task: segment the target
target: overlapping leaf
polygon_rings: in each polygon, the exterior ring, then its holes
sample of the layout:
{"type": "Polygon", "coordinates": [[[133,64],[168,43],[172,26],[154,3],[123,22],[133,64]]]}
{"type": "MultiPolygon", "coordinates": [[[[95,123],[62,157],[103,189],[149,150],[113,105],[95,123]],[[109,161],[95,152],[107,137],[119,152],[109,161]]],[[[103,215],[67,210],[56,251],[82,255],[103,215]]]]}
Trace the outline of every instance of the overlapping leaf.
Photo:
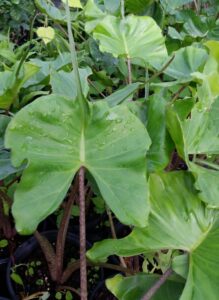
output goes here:
{"type": "Polygon", "coordinates": [[[162,63],[167,56],[167,52],[161,30],[153,19],[149,17],[139,17],[131,15],[127,16],[124,20],[113,16],[107,15],[95,28],[93,34],[94,38],[100,41],[100,50],[104,52],[109,52],[115,57],[123,56],[124,57],[134,59],[136,63],[144,66],[148,64],[152,65],[162,63]]]}
{"type": "Polygon", "coordinates": [[[135,228],[131,234],[125,238],[118,240],[106,240],[102,242],[96,243],[92,249],[88,251],[88,257],[93,260],[105,260],[108,255],[115,254],[122,256],[133,256],[147,251],[165,249],[180,249],[189,253],[189,271],[184,290],[180,299],[183,300],[202,300],[209,299],[216,300],[219,292],[218,279],[219,281],[219,259],[218,255],[219,247],[218,241],[219,235],[219,217],[217,211],[207,209],[200,200],[197,192],[193,188],[194,181],[189,173],[180,172],[158,174],[151,175],[149,183],[150,189],[151,215],[150,213],[149,224],[145,229],[135,228]]]}
{"type": "Polygon", "coordinates": [[[26,234],[34,231],[40,221],[57,209],[65,195],[77,170],[83,165],[90,172],[95,179],[101,193],[109,206],[121,221],[126,224],[133,224],[141,227],[146,225],[149,209],[147,201],[146,173],[145,168],[145,156],[150,144],[150,139],[142,123],[124,106],[109,109],[105,101],[90,106],[90,115],[86,117],[88,126],[84,128],[82,114],[77,100],[73,101],[60,96],[52,95],[39,99],[20,111],[8,126],[6,137],[6,147],[12,148],[12,161],[15,166],[19,166],[24,160],[28,160],[28,166],[16,191],[13,211],[18,231],[26,234]]]}

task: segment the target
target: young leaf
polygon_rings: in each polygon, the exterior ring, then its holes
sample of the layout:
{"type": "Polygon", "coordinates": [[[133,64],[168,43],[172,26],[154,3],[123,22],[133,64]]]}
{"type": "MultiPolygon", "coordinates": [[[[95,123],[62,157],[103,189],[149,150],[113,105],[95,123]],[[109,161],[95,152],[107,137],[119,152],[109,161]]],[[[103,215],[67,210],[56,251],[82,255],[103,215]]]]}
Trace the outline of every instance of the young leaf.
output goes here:
{"type": "Polygon", "coordinates": [[[39,37],[43,40],[45,44],[47,44],[51,42],[54,38],[55,36],[55,32],[53,28],[49,26],[47,27],[38,27],[37,31],[36,32],[38,36],[39,37]]]}
{"type": "Polygon", "coordinates": [[[1,240],[0,241],[0,248],[4,248],[8,246],[8,241],[4,239],[3,239],[1,240]]]}
{"type": "Polygon", "coordinates": [[[18,274],[14,272],[12,272],[10,276],[13,281],[19,285],[25,286],[24,285],[23,280],[22,279],[19,274],[18,274]]]}
{"type": "MultiPolygon", "coordinates": [[[[82,8],[82,5],[80,0],[68,0],[68,3],[69,7],[76,8],[82,8]]],[[[67,0],[62,0],[62,2],[66,4],[67,2],[67,0]]]]}
{"type": "Polygon", "coordinates": [[[95,39],[99,40],[100,44],[100,50],[104,52],[110,52],[114,57],[118,57],[122,56],[127,58],[134,59],[136,63],[144,66],[147,64],[153,65],[154,64],[161,64],[167,56],[167,52],[161,30],[154,20],[149,17],[139,17],[131,15],[127,16],[124,20],[113,16],[108,15],[98,24],[94,30],[93,35],[95,39]]]}
{"type": "Polygon", "coordinates": [[[100,192],[110,208],[123,223],[136,225],[141,227],[146,225],[149,208],[147,202],[147,190],[145,160],[146,152],[150,145],[150,139],[144,126],[124,105],[109,109],[105,101],[90,105],[90,113],[87,117],[88,126],[84,128],[81,112],[77,98],[74,102],[61,96],[51,95],[36,100],[18,112],[8,127],[6,134],[6,147],[12,149],[12,161],[14,166],[18,166],[27,158],[28,166],[16,191],[12,211],[16,221],[17,231],[27,234],[35,230],[39,222],[58,208],[66,193],[77,170],[83,165],[90,172],[97,182],[100,192]]]}

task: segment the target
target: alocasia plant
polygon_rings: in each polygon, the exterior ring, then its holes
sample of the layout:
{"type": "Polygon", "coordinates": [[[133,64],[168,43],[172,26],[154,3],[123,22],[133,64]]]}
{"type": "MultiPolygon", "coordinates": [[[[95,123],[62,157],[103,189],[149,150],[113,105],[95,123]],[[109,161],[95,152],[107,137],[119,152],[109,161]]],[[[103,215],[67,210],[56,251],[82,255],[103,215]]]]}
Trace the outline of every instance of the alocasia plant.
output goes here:
{"type": "MultiPolygon", "coordinates": [[[[50,61],[44,61],[34,58],[24,64],[24,68],[30,66],[34,67],[30,75],[19,77],[18,89],[12,90],[17,96],[22,87],[27,88],[41,84],[43,92],[52,94],[37,99],[17,112],[8,126],[5,138],[5,146],[11,150],[13,167],[27,166],[16,189],[12,210],[17,230],[24,235],[35,231],[39,223],[60,206],[75,176],[79,172],[80,215],[84,217],[84,171],[93,177],[106,204],[123,224],[134,226],[132,233],[123,239],[107,240],[98,243],[86,254],[90,260],[103,261],[111,254],[117,254],[123,263],[122,256],[131,256],[151,252],[163,253],[167,250],[178,255],[170,259],[171,268],[166,274],[178,273],[167,279],[153,299],[173,299],[192,300],[217,299],[219,291],[218,284],[219,277],[218,240],[219,235],[218,200],[219,196],[218,175],[219,133],[218,129],[219,91],[219,41],[200,41],[209,35],[195,32],[188,38],[189,15],[195,21],[199,20],[199,8],[195,0],[196,17],[182,10],[173,11],[193,1],[137,1],[136,5],[130,1],[125,2],[126,12],[139,11],[139,7],[162,7],[170,19],[165,19],[162,30],[150,16],[125,15],[124,1],[103,2],[88,0],[82,13],[81,1],[70,1],[80,10],[70,15],[67,5],[67,23],[64,11],[53,6],[51,1],[35,0],[38,9],[57,24],[55,42],[59,29],[65,34],[64,26],[68,25],[71,55],[61,53],[59,57],[50,61]],[[78,23],[77,34],[82,22],[80,18],[85,19],[85,31],[78,35],[84,42],[77,47],[84,50],[93,43],[113,61],[113,68],[104,70],[99,54],[87,53],[79,69],[72,33],[72,19],[78,23]],[[173,169],[173,157],[182,161],[187,171],[166,172],[173,169]],[[170,24],[172,28],[167,34],[174,39],[175,44],[166,46],[163,34],[170,24]],[[183,18],[188,18],[186,26],[174,26],[174,21],[179,25],[183,18]],[[89,83],[96,89],[97,99],[93,96],[89,83]],[[68,67],[71,58],[73,66],[73,71],[68,67]],[[100,61],[96,67],[93,58],[100,61]],[[96,101],[101,94],[104,99],[96,101]],[[144,100],[141,94],[144,87],[144,100]]],[[[118,299],[149,299],[146,293],[156,285],[156,280],[163,280],[163,275],[136,274],[127,278],[120,275],[106,281],[106,285],[118,299]]],[[[0,107],[7,109],[16,101],[6,93],[16,84],[11,70],[0,74],[4,80],[0,100],[0,107]]],[[[65,276],[60,273],[63,266],[59,255],[51,250],[54,266],[57,257],[59,265],[52,278],[60,284],[65,276]]],[[[81,253],[82,268],[86,267],[84,226],[81,236],[81,253]]],[[[85,284],[81,290],[81,299],[86,299],[85,284]]],[[[3,116],[3,130],[9,121],[3,116]]]]}

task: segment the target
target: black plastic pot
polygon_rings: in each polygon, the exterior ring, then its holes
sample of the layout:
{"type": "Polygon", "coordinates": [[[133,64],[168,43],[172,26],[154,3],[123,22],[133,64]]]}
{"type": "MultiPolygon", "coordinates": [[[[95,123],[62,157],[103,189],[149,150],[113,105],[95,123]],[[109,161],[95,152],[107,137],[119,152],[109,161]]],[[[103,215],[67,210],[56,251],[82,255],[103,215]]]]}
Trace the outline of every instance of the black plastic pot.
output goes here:
{"type": "MultiPolygon", "coordinates": [[[[32,237],[18,247],[14,254],[15,265],[16,264],[23,262],[39,247],[37,240],[33,237],[32,237]]],[[[6,276],[6,281],[10,297],[11,300],[17,300],[19,299],[14,289],[13,283],[10,277],[11,272],[12,262],[13,261],[9,260],[7,265],[6,276]]],[[[78,236],[74,234],[68,233],[67,236],[67,240],[70,244],[71,243],[77,247],[79,247],[79,238],[78,236]]],[[[55,242],[56,240],[57,235],[57,231],[50,231],[42,233],[50,242],[55,242]]],[[[91,247],[90,243],[87,242],[87,248],[91,247]]]]}
{"type": "Polygon", "coordinates": [[[10,258],[3,258],[5,259],[0,259],[0,276],[1,280],[0,289],[0,300],[6,299],[8,299],[3,297],[8,296],[8,294],[5,275],[6,274],[7,266],[9,259],[10,258]]]}

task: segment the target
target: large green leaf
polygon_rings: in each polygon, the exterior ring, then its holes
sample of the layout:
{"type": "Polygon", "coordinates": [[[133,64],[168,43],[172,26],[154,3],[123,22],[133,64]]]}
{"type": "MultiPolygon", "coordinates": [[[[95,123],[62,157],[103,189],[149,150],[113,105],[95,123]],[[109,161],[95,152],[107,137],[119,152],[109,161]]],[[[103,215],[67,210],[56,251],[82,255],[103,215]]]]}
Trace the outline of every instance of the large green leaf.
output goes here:
{"type": "Polygon", "coordinates": [[[151,213],[149,219],[149,225],[142,229],[136,227],[129,236],[119,240],[107,240],[95,244],[93,248],[87,252],[89,259],[96,260],[105,260],[108,255],[115,254],[122,256],[132,256],[151,250],[156,251],[162,249],[179,249],[189,253],[189,271],[184,290],[180,300],[203,300],[210,299],[215,300],[218,298],[219,290],[218,279],[219,281],[219,255],[218,257],[219,246],[218,242],[219,236],[219,218],[217,210],[211,210],[206,208],[199,198],[193,186],[194,182],[192,177],[188,172],[178,172],[174,172],[151,175],[149,180],[150,192],[151,213]]]}
{"type": "MultiPolygon", "coordinates": [[[[151,286],[159,279],[159,275],[138,274],[134,276],[127,277],[123,277],[123,276],[119,274],[111,279],[106,280],[106,284],[108,289],[120,300],[141,300],[144,295],[151,286]]],[[[151,299],[154,300],[178,300],[182,292],[184,285],[184,283],[177,278],[171,278],[165,282],[165,283],[151,299]]]]}
{"type": "Polygon", "coordinates": [[[161,64],[167,56],[166,48],[164,42],[164,38],[162,35],[161,30],[156,23],[151,17],[139,17],[131,15],[127,16],[124,20],[113,16],[108,15],[97,25],[94,31],[93,35],[95,39],[99,40],[100,44],[100,50],[104,52],[109,52],[115,57],[123,56],[127,58],[135,59],[137,63],[144,66],[147,64],[161,64]]]}
{"type": "Polygon", "coordinates": [[[147,201],[147,192],[145,162],[145,156],[150,144],[150,139],[144,126],[125,106],[118,106],[110,110],[106,102],[99,102],[90,106],[90,114],[87,118],[87,128],[82,123],[82,114],[77,100],[73,101],[60,96],[52,95],[36,100],[20,111],[10,123],[6,133],[6,147],[12,148],[12,161],[15,166],[19,166],[24,160],[28,160],[28,166],[16,191],[14,204],[12,209],[18,231],[26,234],[34,231],[41,220],[57,209],[65,195],[77,170],[83,165],[90,172],[95,179],[101,193],[109,206],[121,221],[126,224],[133,224],[141,227],[146,225],[149,209],[147,201]]]}

